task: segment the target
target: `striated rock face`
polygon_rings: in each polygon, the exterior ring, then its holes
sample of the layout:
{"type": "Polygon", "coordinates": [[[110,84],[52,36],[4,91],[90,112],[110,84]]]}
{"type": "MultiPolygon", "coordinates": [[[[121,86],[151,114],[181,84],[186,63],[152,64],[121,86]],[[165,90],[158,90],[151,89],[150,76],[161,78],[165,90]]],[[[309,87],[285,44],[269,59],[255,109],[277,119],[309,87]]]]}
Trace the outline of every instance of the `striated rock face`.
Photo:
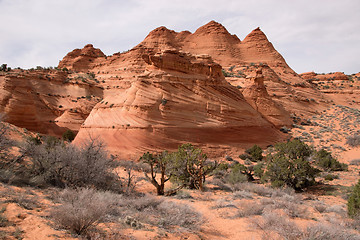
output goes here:
{"type": "Polygon", "coordinates": [[[330,80],[345,80],[345,81],[349,80],[348,76],[346,75],[342,72],[337,72],[325,74],[318,74],[314,72],[306,72],[308,73],[304,73],[300,74],[301,77],[306,80],[315,80],[319,81],[330,80]]]}
{"type": "Polygon", "coordinates": [[[289,113],[285,110],[283,106],[275,102],[269,95],[265,87],[264,82],[264,77],[261,69],[256,71],[256,75],[249,78],[247,84],[248,84],[242,92],[246,100],[253,108],[264,116],[269,122],[273,123],[276,127],[287,126],[291,126],[292,122],[289,113]]]}
{"type": "Polygon", "coordinates": [[[87,83],[71,81],[71,76],[66,72],[54,70],[34,70],[30,71],[14,70],[12,72],[0,75],[0,112],[5,113],[6,121],[19,127],[22,127],[35,132],[60,136],[67,129],[71,129],[77,131],[88,115],[94,106],[100,99],[102,95],[102,89],[87,83]]]}
{"type": "Polygon", "coordinates": [[[235,35],[230,34],[225,27],[214,21],[212,21],[192,33],[188,31],[176,32],[161,26],[154,30],[139,44],[129,51],[106,56],[90,44],[81,49],[77,49],[67,54],[59,64],[59,69],[66,68],[70,71],[41,70],[5,73],[0,76],[1,89],[0,110],[8,113],[8,121],[31,130],[58,135],[66,128],[80,131],[74,142],[80,144],[92,137],[98,136],[104,140],[112,152],[116,152],[125,157],[137,157],[145,151],[158,151],[175,148],[182,143],[189,142],[206,148],[214,155],[218,156],[232,149],[238,150],[256,143],[264,146],[280,140],[285,136],[276,128],[290,125],[289,113],[295,113],[306,118],[326,105],[320,92],[293,71],[259,28],[254,30],[242,41],[235,35]],[[224,77],[222,70],[232,72],[231,77],[224,77]]]}
{"type": "Polygon", "coordinates": [[[137,157],[145,151],[155,151],[167,149],[175,149],[178,145],[187,142],[205,146],[209,145],[218,147],[218,156],[221,152],[221,145],[236,147],[255,143],[264,144],[269,144],[274,141],[282,138],[280,132],[246,102],[243,96],[237,89],[226,82],[221,72],[221,66],[213,62],[209,56],[196,56],[172,50],[168,50],[155,54],[144,55],[143,59],[146,64],[146,73],[137,77],[132,83],[131,87],[121,94],[106,97],[101,103],[97,104],[81,128],[75,140],[78,144],[92,136],[98,136],[106,141],[109,148],[123,157],[137,157]]]}
{"type": "Polygon", "coordinates": [[[59,62],[58,68],[62,69],[63,68],[80,72],[86,72],[94,66],[95,62],[99,58],[105,58],[105,54],[99,49],[94,48],[92,44],[88,44],[82,49],[76,49],[66,55],[60,63],[59,62]]]}

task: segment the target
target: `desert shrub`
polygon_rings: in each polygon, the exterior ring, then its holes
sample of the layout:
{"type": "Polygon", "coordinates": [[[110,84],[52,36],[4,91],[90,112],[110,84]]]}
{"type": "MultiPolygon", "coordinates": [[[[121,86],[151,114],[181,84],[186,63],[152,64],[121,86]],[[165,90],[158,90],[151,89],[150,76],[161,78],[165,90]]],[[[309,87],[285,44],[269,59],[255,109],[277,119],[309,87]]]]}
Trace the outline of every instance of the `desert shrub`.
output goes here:
{"type": "Polygon", "coordinates": [[[359,240],[360,236],[359,235],[354,233],[349,229],[344,227],[337,224],[327,223],[316,223],[318,224],[313,224],[307,227],[306,231],[304,235],[303,239],[320,240],[336,239],[337,240],[359,240]]]}
{"type": "Polygon", "coordinates": [[[325,149],[321,149],[321,150],[315,152],[314,156],[313,156],[316,165],[327,171],[342,171],[347,170],[347,165],[343,163],[341,163],[332,156],[330,152],[326,151],[325,149]]]}
{"type": "Polygon", "coordinates": [[[280,197],[272,197],[271,199],[271,203],[269,200],[268,205],[268,209],[272,210],[273,209],[280,209],[286,213],[289,216],[293,218],[299,217],[300,218],[307,218],[308,214],[307,209],[305,206],[301,205],[300,199],[295,195],[290,195],[286,194],[280,197]]]}
{"type": "Polygon", "coordinates": [[[327,207],[323,202],[319,202],[315,204],[314,207],[319,213],[322,213],[326,211],[327,207]]]}
{"type": "Polygon", "coordinates": [[[39,208],[40,206],[38,197],[34,196],[30,196],[23,193],[18,194],[18,193],[12,195],[10,200],[7,201],[9,202],[13,202],[18,204],[19,206],[24,208],[28,210],[32,210],[36,208],[39,208]]]}
{"type": "Polygon", "coordinates": [[[297,226],[294,222],[280,214],[272,212],[266,212],[262,214],[262,218],[251,219],[251,225],[263,233],[262,239],[284,239],[295,240],[299,239],[308,240],[326,240],[330,239],[345,240],[359,240],[360,238],[359,234],[355,233],[350,229],[341,225],[327,222],[316,223],[314,224],[309,224],[307,228],[303,230],[297,226]]]}
{"type": "Polygon", "coordinates": [[[72,142],[75,138],[76,134],[72,131],[69,129],[63,133],[62,138],[64,141],[72,142]]]}
{"type": "Polygon", "coordinates": [[[206,177],[212,173],[217,168],[217,161],[211,161],[203,154],[201,149],[197,148],[190,144],[184,144],[179,147],[177,152],[169,153],[165,151],[160,154],[152,154],[147,152],[139,159],[150,166],[150,176],[145,172],[145,177],[156,187],[158,195],[165,195],[165,183],[169,180],[179,186],[171,192],[175,192],[181,188],[186,187],[192,189],[198,189],[202,191],[204,190],[204,185],[206,177]],[[156,173],[160,173],[160,182],[156,177],[156,173]]]}
{"type": "Polygon", "coordinates": [[[191,144],[184,144],[178,147],[178,151],[172,154],[172,160],[170,172],[171,172],[171,181],[176,183],[176,184],[184,186],[191,189],[198,189],[202,191],[204,190],[204,185],[206,177],[212,173],[216,169],[217,165],[217,161],[210,161],[205,154],[203,154],[201,149],[195,147],[191,144]]]}
{"type": "Polygon", "coordinates": [[[180,230],[175,226],[191,230],[197,229],[202,223],[202,216],[191,207],[180,203],[175,203],[160,197],[154,197],[149,195],[145,195],[140,197],[127,197],[123,198],[120,204],[119,212],[121,216],[125,219],[129,217],[135,220],[139,223],[145,223],[160,227],[170,231],[176,231],[180,230]]]}
{"type": "Polygon", "coordinates": [[[237,163],[230,168],[230,171],[225,177],[226,182],[230,184],[231,185],[235,185],[242,182],[254,180],[252,176],[251,171],[245,165],[237,163]]]}
{"type": "Polygon", "coordinates": [[[112,202],[113,198],[109,192],[104,192],[96,191],[92,189],[85,188],[83,189],[74,190],[70,189],[66,189],[61,193],[59,201],[60,201],[60,205],[54,207],[51,212],[51,216],[54,222],[60,226],[73,232],[79,235],[85,234],[89,229],[94,227],[105,218],[106,214],[110,212],[113,207],[114,203],[112,202]]]}
{"type": "Polygon", "coordinates": [[[150,176],[145,172],[144,172],[146,179],[150,182],[156,187],[157,193],[159,195],[164,195],[165,193],[165,184],[170,178],[171,173],[169,171],[169,165],[172,164],[173,159],[173,154],[170,154],[166,151],[163,152],[159,154],[155,155],[154,155],[148,152],[143,154],[143,156],[139,159],[144,163],[149,164],[150,168],[150,172],[151,176],[150,176]],[[160,173],[160,183],[156,177],[157,173],[160,173]]]}
{"type": "Polygon", "coordinates": [[[177,191],[175,198],[176,197],[178,199],[193,199],[193,198],[190,193],[191,192],[181,189],[183,190],[177,191]]]}
{"type": "Polygon", "coordinates": [[[8,130],[9,130],[6,124],[2,121],[4,117],[4,115],[0,114],[0,160],[1,158],[0,165],[0,181],[7,182],[9,181],[12,175],[12,171],[10,169],[14,166],[12,166],[14,163],[12,155],[10,150],[14,144],[14,143],[8,136],[8,130]]]}
{"type": "Polygon", "coordinates": [[[256,145],[254,145],[250,148],[245,151],[245,152],[251,156],[250,160],[257,162],[257,161],[261,161],[263,158],[262,152],[263,154],[263,152],[261,148],[255,144],[256,145]]]}
{"type": "Polygon", "coordinates": [[[122,160],[118,161],[118,166],[123,168],[126,173],[126,177],[121,177],[121,181],[123,182],[124,188],[124,193],[128,194],[132,194],[135,193],[135,189],[136,185],[142,178],[140,177],[136,177],[135,172],[136,171],[142,171],[146,172],[147,170],[147,166],[146,166],[140,162],[138,163],[137,163],[133,161],[122,160]]]}
{"type": "Polygon", "coordinates": [[[160,215],[159,226],[166,228],[178,226],[188,229],[195,229],[199,226],[199,222],[201,222],[201,215],[188,205],[176,203],[168,201],[163,201],[158,207],[160,215]]]}
{"type": "Polygon", "coordinates": [[[360,145],[360,135],[356,134],[347,138],[346,143],[347,144],[352,147],[356,147],[360,145]]]}
{"type": "Polygon", "coordinates": [[[332,213],[336,213],[342,216],[346,216],[346,212],[345,205],[331,205],[333,206],[328,206],[325,211],[329,213],[332,212],[332,213]]]}
{"type": "Polygon", "coordinates": [[[354,159],[350,161],[350,165],[354,165],[359,166],[360,164],[360,159],[354,159]]]}
{"type": "Polygon", "coordinates": [[[253,194],[250,192],[243,190],[239,190],[241,191],[235,191],[233,194],[233,198],[236,199],[253,199],[253,194]]]}
{"type": "Polygon", "coordinates": [[[211,208],[213,209],[226,208],[237,208],[233,203],[232,201],[227,200],[223,198],[219,199],[215,201],[215,205],[211,208]]]}
{"type": "Polygon", "coordinates": [[[315,177],[319,171],[311,166],[308,160],[313,150],[307,145],[299,140],[294,140],[286,143],[280,143],[275,145],[275,153],[269,154],[268,158],[268,162],[264,176],[264,179],[270,181],[273,187],[279,187],[288,186],[297,190],[301,190],[311,185],[315,182],[315,177]]]}
{"type": "Polygon", "coordinates": [[[265,212],[260,219],[254,219],[251,224],[257,229],[261,230],[263,234],[263,239],[282,239],[293,240],[302,239],[303,235],[302,231],[300,230],[294,222],[287,218],[277,213],[269,212],[265,212]],[[274,236],[275,233],[279,236],[274,236]]]}
{"type": "Polygon", "coordinates": [[[223,176],[226,176],[230,167],[230,164],[229,164],[225,162],[221,162],[223,163],[219,163],[218,165],[211,174],[214,178],[221,179],[225,177],[223,176]]]}
{"type": "Polygon", "coordinates": [[[330,174],[325,174],[324,176],[324,180],[329,181],[331,181],[335,179],[339,179],[339,176],[338,175],[330,174]]]}
{"type": "Polygon", "coordinates": [[[262,215],[264,211],[265,207],[265,205],[254,202],[250,202],[252,203],[246,203],[242,204],[241,210],[240,208],[234,217],[246,217],[258,215],[262,215]]]}
{"type": "Polygon", "coordinates": [[[347,205],[348,209],[348,213],[349,217],[354,218],[359,216],[360,214],[360,179],[359,182],[355,185],[353,190],[349,197],[347,205]]]}
{"type": "Polygon", "coordinates": [[[4,122],[2,122],[4,115],[0,114],[0,157],[2,158],[6,158],[9,152],[9,147],[10,149],[13,145],[13,141],[11,141],[8,137],[8,128],[4,122]]]}
{"type": "Polygon", "coordinates": [[[260,196],[264,196],[269,197],[274,193],[275,189],[269,188],[262,185],[248,182],[243,183],[239,184],[238,188],[241,189],[245,191],[252,192],[260,196]]]}
{"type": "Polygon", "coordinates": [[[240,159],[245,160],[252,158],[251,157],[249,154],[245,153],[241,154],[239,156],[240,159]]]}
{"type": "Polygon", "coordinates": [[[3,213],[5,212],[6,208],[4,207],[3,206],[0,210],[0,227],[6,227],[8,224],[8,220],[4,214],[3,213]]]}
{"type": "Polygon", "coordinates": [[[116,160],[112,157],[108,157],[103,144],[97,140],[92,140],[78,148],[72,145],[66,145],[62,143],[56,143],[52,145],[45,144],[37,145],[32,142],[28,142],[23,146],[21,150],[23,158],[28,157],[31,164],[24,164],[24,168],[18,172],[18,175],[22,174],[31,185],[42,186],[50,185],[63,188],[66,186],[75,188],[78,187],[94,187],[98,189],[118,191],[121,191],[121,183],[117,175],[112,171],[117,165],[116,160]]]}

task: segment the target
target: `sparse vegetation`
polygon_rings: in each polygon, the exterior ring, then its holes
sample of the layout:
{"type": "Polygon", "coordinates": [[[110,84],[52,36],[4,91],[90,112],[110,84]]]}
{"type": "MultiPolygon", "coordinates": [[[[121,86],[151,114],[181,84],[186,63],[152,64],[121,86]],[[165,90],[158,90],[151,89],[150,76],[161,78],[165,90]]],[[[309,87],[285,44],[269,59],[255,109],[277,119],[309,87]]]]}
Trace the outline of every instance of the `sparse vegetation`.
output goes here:
{"type": "Polygon", "coordinates": [[[7,208],[3,207],[0,209],[0,227],[6,227],[8,223],[8,220],[5,215],[4,217],[4,215],[3,213],[4,213],[6,209],[7,208]]]}
{"type": "Polygon", "coordinates": [[[92,189],[85,188],[83,189],[74,190],[70,189],[65,189],[60,195],[59,202],[60,200],[60,205],[54,207],[51,213],[51,216],[55,223],[62,227],[71,231],[76,234],[81,235],[85,234],[89,229],[95,227],[98,223],[104,219],[114,206],[114,202],[113,195],[107,192],[98,192],[92,189]]]}
{"type": "Polygon", "coordinates": [[[315,164],[320,167],[324,170],[329,171],[343,171],[347,170],[347,165],[338,161],[332,156],[330,152],[326,151],[325,149],[321,149],[321,150],[315,152],[314,156],[315,164]]]}
{"type": "Polygon", "coordinates": [[[264,179],[269,180],[274,187],[279,187],[288,186],[293,188],[297,190],[301,190],[311,185],[315,182],[315,177],[319,171],[311,166],[308,160],[312,153],[312,149],[304,143],[299,140],[293,140],[286,143],[280,143],[275,145],[275,149],[274,153],[268,155],[267,160],[268,162],[264,176],[264,179]]]}
{"type": "Polygon", "coordinates": [[[207,176],[217,168],[217,162],[212,161],[208,160],[206,155],[202,153],[202,149],[196,148],[190,144],[182,144],[178,149],[178,151],[172,154],[172,162],[173,160],[171,171],[171,181],[181,186],[184,186],[191,189],[198,189],[202,191],[204,190],[204,184],[207,176]]]}
{"type": "Polygon", "coordinates": [[[62,188],[66,186],[71,187],[93,187],[99,189],[107,190],[111,189],[115,191],[121,191],[121,184],[117,175],[112,170],[116,167],[117,163],[113,157],[108,157],[104,149],[104,145],[98,139],[93,139],[79,148],[72,145],[67,145],[56,139],[57,140],[48,140],[40,144],[36,142],[27,141],[21,149],[21,158],[17,161],[23,161],[21,168],[15,170],[16,177],[32,185],[39,186],[45,186],[50,185],[62,188]],[[31,161],[25,165],[25,157],[31,161]]]}
{"type": "Polygon", "coordinates": [[[166,151],[162,153],[157,155],[150,154],[149,152],[143,154],[143,156],[139,159],[150,166],[150,172],[151,176],[150,176],[145,172],[144,172],[146,179],[148,179],[156,188],[158,196],[159,195],[164,195],[165,193],[165,184],[170,178],[171,177],[167,177],[171,175],[169,172],[169,165],[172,164],[172,155],[170,154],[166,151]],[[160,183],[156,178],[156,176],[159,171],[160,175],[160,183]]]}
{"type": "Polygon", "coordinates": [[[217,163],[208,160],[205,154],[203,154],[201,149],[196,148],[190,144],[184,144],[178,147],[178,151],[173,153],[169,153],[165,150],[162,154],[154,155],[146,152],[141,158],[142,161],[150,165],[150,170],[151,176],[149,176],[145,173],[146,178],[156,187],[158,195],[164,195],[165,183],[170,180],[178,185],[178,189],[185,187],[192,189],[198,189],[202,191],[204,190],[204,183],[207,175],[214,171],[217,165],[217,163]],[[161,173],[160,183],[156,178],[157,171],[161,173]]]}
{"type": "Polygon", "coordinates": [[[69,129],[63,133],[62,138],[64,141],[72,142],[75,138],[76,134],[72,131],[69,129]]]}
{"type": "Polygon", "coordinates": [[[360,146],[360,135],[354,134],[356,135],[351,136],[347,138],[346,143],[347,144],[352,147],[355,147],[360,146]]]}
{"type": "Polygon", "coordinates": [[[349,197],[347,205],[348,209],[348,215],[352,218],[356,218],[360,216],[360,180],[354,187],[353,191],[352,192],[349,197]]]}

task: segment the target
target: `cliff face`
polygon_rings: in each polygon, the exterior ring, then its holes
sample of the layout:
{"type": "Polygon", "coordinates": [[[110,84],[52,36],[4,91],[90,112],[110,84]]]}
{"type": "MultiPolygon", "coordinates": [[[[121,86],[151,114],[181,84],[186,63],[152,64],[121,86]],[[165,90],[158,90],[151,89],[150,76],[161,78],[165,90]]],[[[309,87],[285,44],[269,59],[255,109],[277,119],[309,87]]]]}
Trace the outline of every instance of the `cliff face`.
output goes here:
{"type": "Polygon", "coordinates": [[[79,83],[72,75],[66,72],[55,70],[33,70],[29,71],[15,70],[0,76],[0,112],[6,113],[6,121],[20,127],[26,128],[32,131],[59,136],[68,128],[77,131],[92,109],[95,104],[99,101],[102,95],[102,89],[86,82],[79,83]]]}
{"type": "Polygon", "coordinates": [[[187,31],[177,32],[161,27],[154,30],[139,44],[129,51],[106,56],[90,44],[81,49],[76,49],[66,55],[57,68],[65,70],[43,70],[23,71],[17,70],[0,76],[2,96],[0,109],[7,113],[9,122],[36,131],[58,135],[66,129],[79,130],[75,143],[80,144],[91,136],[102,138],[113,152],[126,156],[136,157],[144,151],[151,151],[175,148],[182,143],[189,142],[205,147],[215,155],[221,155],[225,149],[237,149],[255,144],[266,145],[271,144],[284,138],[277,128],[291,125],[290,113],[295,113],[305,118],[326,105],[323,101],[321,93],[292,70],[260,29],[255,29],[242,41],[235,35],[230,34],[222,24],[212,21],[192,33],[187,31]],[[225,78],[225,72],[232,73],[225,78]],[[306,101],[311,98],[315,101],[306,101]]]}
{"type": "Polygon", "coordinates": [[[278,127],[286,126],[290,126],[292,123],[289,112],[286,111],[283,106],[277,103],[272,99],[268,93],[264,84],[264,77],[261,69],[257,70],[255,75],[252,76],[247,79],[247,83],[242,93],[247,101],[253,108],[264,116],[267,120],[273,124],[278,127]]]}
{"type": "Polygon", "coordinates": [[[222,74],[220,65],[213,62],[209,56],[196,56],[172,50],[167,50],[156,54],[142,55],[146,66],[146,72],[136,78],[128,89],[124,92],[106,97],[101,103],[97,104],[81,128],[74,143],[80,143],[90,136],[98,136],[106,141],[109,148],[124,157],[137,156],[143,152],[175,148],[182,143],[187,142],[203,145],[225,145],[234,147],[257,142],[268,144],[282,137],[278,130],[247,103],[242,95],[237,89],[226,82],[222,74]]]}
{"type": "Polygon", "coordinates": [[[104,59],[105,58],[105,54],[99,49],[94,48],[92,44],[88,44],[82,49],[76,49],[66,55],[60,62],[58,66],[59,69],[66,68],[75,71],[82,72],[86,72],[92,68],[96,63],[104,59]]]}

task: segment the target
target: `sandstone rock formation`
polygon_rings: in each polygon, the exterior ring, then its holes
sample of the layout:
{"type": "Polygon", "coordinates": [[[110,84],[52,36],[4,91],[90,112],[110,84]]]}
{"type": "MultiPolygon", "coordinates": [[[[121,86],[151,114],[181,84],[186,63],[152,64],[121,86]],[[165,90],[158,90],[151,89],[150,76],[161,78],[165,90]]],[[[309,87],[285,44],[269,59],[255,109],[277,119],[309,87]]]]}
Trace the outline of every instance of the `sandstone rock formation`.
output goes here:
{"type": "Polygon", "coordinates": [[[213,62],[209,56],[195,56],[173,50],[166,50],[156,54],[142,55],[147,68],[144,74],[140,75],[125,92],[106,97],[102,102],[95,107],[81,128],[75,142],[80,143],[90,137],[98,136],[106,141],[110,149],[124,157],[136,157],[142,152],[169,149],[173,149],[182,143],[189,142],[196,144],[217,146],[222,145],[237,147],[254,143],[268,144],[282,137],[280,132],[248,104],[242,95],[237,89],[226,82],[222,74],[220,65],[213,62]]]}
{"type": "Polygon", "coordinates": [[[301,77],[307,80],[319,80],[317,81],[326,80],[342,80],[346,81],[349,80],[348,76],[347,76],[342,72],[337,72],[325,74],[318,74],[314,72],[306,72],[308,73],[304,73],[300,74],[301,77]]]}
{"type": "Polygon", "coordinates": [[[264,77],[261,69],[256,71],[256,75],[251,76],[248,80],[247,85],[242,92],[246,100],[254,109],[260,113],[270,122],[279,127],[286,126],[290,126],[292,123],[289,112],[284,109],[283,106],[273,101],[273,100],[269,95],[264,84],[264,77]]]}
{"type": "Polygon", "coordinates": [[[222,149],[247,147],[255,143],[262,145],[271,144],[284,138],[277,128],[291,125],[290,113],[306,118],[327,105],[321,93],[309,83],[293,71],[259,28],[255,29],[242,41],[235,35],[230,34],[225,27],[214,21],[212,21],[192,33],[188,31],[176,32],[161,26],[154,30],[139,44],[129,51],[106,56],[90,44],[81,49],[77,49],[67,54],[59,64],[58,68],[63,70],[48,70],[20,71],[0,75],[2,87],[1,110],[8,114],[9,122],[36,131],[58,135],[66,128],[80,131],[74,142],[80,144],[91,136],[99,136],[105,140],[111,150],[120,153],[124,156],[137,155],[144,151],[174,148],[181,143],[188,142],[205,146],[219,156],[222,149]],[[20,88],[18,77],[26,80],[26,87],[20,88]],[[232,72],[232,76],[224,78],[222,70],[232,72]],[[255,75],[262,68],[262,75],[255,75]]]}
{"type": "Polygon", "coordinates": [[[66,72],[57,70],[33,70],[29,71],[16,70],[6,74],[0,75],[0,112],[6,113],[6,121],[19,127],[22,127],[32,131],[59,136],[68,128],[77,131],[92,109],[102,96],[102,89],[85,82],[78,82],[74,79],[72,79],[70,74],[66,72]]]}
{"type": "Polygon", "coordinates": [[[105,58],[105,54],[99,49],[94,48],[92,44],[88,44],[82,49],[76,49],[66,55],[60,63],[59,62],[58,68],[63,69],[61,68],[66,68],[72,70],[80,72],[86,72],[94,66],[95,62],[99,58],[105,58]]]}

